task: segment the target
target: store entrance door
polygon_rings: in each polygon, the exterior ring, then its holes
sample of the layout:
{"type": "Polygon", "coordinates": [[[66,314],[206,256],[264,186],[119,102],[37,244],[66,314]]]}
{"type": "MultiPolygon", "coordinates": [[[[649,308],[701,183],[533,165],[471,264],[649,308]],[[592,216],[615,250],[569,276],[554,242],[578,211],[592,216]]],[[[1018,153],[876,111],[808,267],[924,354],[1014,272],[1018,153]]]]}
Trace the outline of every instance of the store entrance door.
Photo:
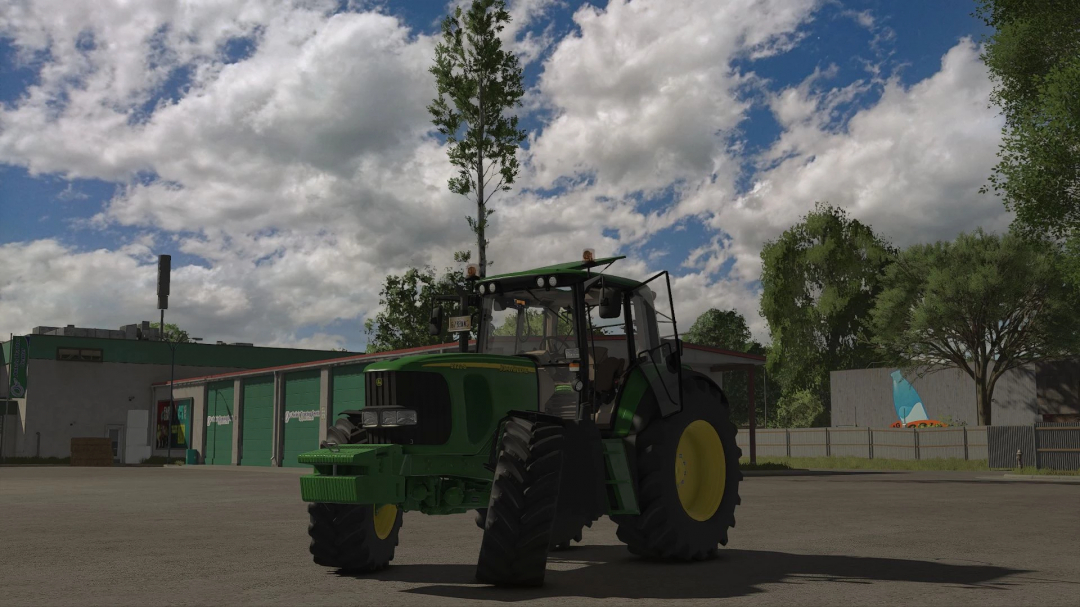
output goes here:
{"type": "Polygon", "coordinates": [[[106,428],[106,435],[110,440],[113,459],[114,463],[123,463],[123,435],[124,425],[108,425],[106,428]]]}

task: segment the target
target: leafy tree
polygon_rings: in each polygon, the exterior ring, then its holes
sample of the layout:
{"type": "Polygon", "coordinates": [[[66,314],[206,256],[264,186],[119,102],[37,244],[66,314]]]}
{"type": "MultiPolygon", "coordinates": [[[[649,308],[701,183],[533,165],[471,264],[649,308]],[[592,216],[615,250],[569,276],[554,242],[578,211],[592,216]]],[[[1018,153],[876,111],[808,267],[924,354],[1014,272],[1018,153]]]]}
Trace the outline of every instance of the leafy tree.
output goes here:
{"type": "Polygon", "coordinates": [[[931,370],[956,367],[966,372],[976,383],[977,418],[979,426],[992,424],[991,406],[995,384],[1007,371],[1039,359],[1067,354],[1080,343],[1076,290],[1063,274],[1062,254],[1059,247],[1050,242],[1034,243],[1011,233],[1002,237],[984,233],[981,229],[972,234],[961,234],[955,241],[913,246],[902,253],[886,273],[883,290],[871,315],[875,342],[894,363],[931,370]]]}
{"type": "Polygon", "coordinates": [[[722,312],[714,308],[708,310],[699,317],[685,334],[685,341],[695,344],[715,347],[740,352],[744,352],[751,342],[751,334],[743,316],[734,309],[722,312]]]}
{"type": "Polygon", "coordinates": [[[383,308],[376,316],[365,321],[365,331],[368,337],[367,352],[372,353],[455,341],[455,334],[447,332],[445,325],[440,336],[428,335],[428,318],[436,295],[451,294],[466,287],[466,279],[463,271],[447,269],[441,277],[436,277],[435,269],[427,267],[422,269],[411,268],[401,275],[387,275],[380,293],[379,303],[383,308]]]}
{"type": "MultiPolygon", "coordinates": [[[[875,350],[869,342],[868,323],[870,311],[881,288],[880,276],[895,256],[895,250],[865,225],[848,217],[844,210],[818,202],[814,211],[806,215],[803,221],[784,232],[777,240],[766,243],[761,254],[763,262],[761,312],[768,322],[773,344],[768,355],[767,372],[781,383],[784,396],[793,396],[797,390],[809,390],[821,404],[830,402],[830,371],[865,367],[874,361],[875,350]]],[[[828,409],[819,422],[828,424],[828,409]]]]}
{"type": "Polygon", "coordinates": [[[1058,237],[1070,233],[1080,233],[1080,66],[1080,3],[1073,0],[980,0],[976,14],[996,31],[985,40],[983,57],[995,86],[991,99],[1004,113],[1003,139],[989,187],[1002,196],[1007,206],[1017,213],[1016,226],[1029,233],[1058,237]]]}
{"type": "MultiPolygon", "coordinates": [[[[164,336],[167,341],[179,343],[187,343],[191,342],[188,332],[179,328],[175,323],[165,323],[165,327],[164,336]]],[[[159,329],[161,325],[160,321],[149,324],[151,328],[159,329]]]]}
{"type": "MultiPolygon", "coordinates": [[[[766,356],[767,348],[752,340],[750,331],[744,317],[734,309],[723,312],[714,308],[707,311],[698,318],[683,337],[687,343],[724,349],[732,351],[766,356]]],[[[728,398],[732,421],[740,425],[747,425],[749,417],[749,385],[748,374],[743,371],[724,372],[723,381],[723,389],[728,398]]],[[[767,392],[766,381],[775,396],[780,394],[779,384],[758,369],[755,373],[755,411],[763,411],[767,392]]],[[[758,423],[763,425],[768,421],[758,416],[758,423]]]]}
{"type": "Polygon", "coordinates": [[[520,104],[524,93],[521,68],[514,54],[503,49],[498,35],[511,20],[503,0],[474,0],[466,12],[459,7],[442,22],[442,40],[436,47],[435,64],[429,71],[435,76],[438,96],[428,108],[438,132],[447,138],[449,160],[459,171],[448,183],[450,191],[466,197],[477,205],[476,217],[468,216],[467,221],[477,238],[480,277],[486,276],[488,219],[494,211],[487,205],[497,191],[509,191],[519,171],[516,151],[527,134],[518,127],[518,117],[506,113],[520,104]],[[487,187],[497,178],[494,187],[487,187]]]}
{"type": "Polygon", "coordinates": [[[777,401],[775,411],[776,427],[797,428],[820,425],[820,420],[826,416],[826,409],[815,391],[800,389],[784,395],[777,401]]]}

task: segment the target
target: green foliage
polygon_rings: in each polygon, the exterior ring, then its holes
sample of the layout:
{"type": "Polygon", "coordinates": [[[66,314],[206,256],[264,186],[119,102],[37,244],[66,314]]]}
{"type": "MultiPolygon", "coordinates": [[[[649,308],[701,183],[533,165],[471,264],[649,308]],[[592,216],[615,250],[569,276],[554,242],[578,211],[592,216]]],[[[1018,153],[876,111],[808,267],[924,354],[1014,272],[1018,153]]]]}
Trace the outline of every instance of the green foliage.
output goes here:
{"type": "MultiPolygon", "coordinates": [[[[682,338],[688,343],[763,356],[769,349],[751,339],[751,334],[744,317],[734,309],[722,312],[716,309],[710,309],[700,316],[682,338]]],[[[728,398],[732,422],[741,426],[749,423],[749,379],[746,371],[730,371],[723,374],[723,391],[728,398]]],[[[780,386],[759,368],[755,373],[755,392],[754,399],[758,425],[773,425],[771,410],[768,420],[764,419],[767,394],[772,394],[774,399],[780,395],[780,386]]]]}
{"type": "Polygon", "coordinates": [[[447,269],[442,276],[437,278],[434,268],[427,267],[422,269],[410,268],[402,275],[387,275],[381,291],[379,303],[382,309],[376,316],[365,321],[365,331],[368,337],[367,352],[372,353],[455,341],[455,335],[446,331],[445,323],[441,334],[435,337],[428,334],[429,315],[436,295],[447,295],[466,288],[466,280],[463,271],[447,269]]]}
{"type": "Polygon", "coordinates": [[[447,182],[451,192],[467,197],[477,205],[477,215],[467,217],[468,224],[477,237],[480,276],[486,276],[487,259],[486,255],[488,219],[493,212],[487,204],[497,191],[508,191],[518,175],[519,167],[516,153],[527,132],[518,128],[518,117],[507,112],[520,105],[524,92],[521,68],[514,54],[503,49],[498,35],[511,20],[503,0],[474,0],[466,12],[459,7],[442,22],[442,40],[435,48],[435,63],[429,70],[435,76],[438,96],[428,108],[438,132],[447,138],[449,159],[459,172],[447,182]],[[497,178],[495,187],[487,188],[497,178]]]}
{"type": "Polygon", "coordinates": [[[745,352],[751,342],[751,334],[744,318],[734,309],[722,312],[714,308],[708,310],[697,319],[684,336],[684,340],[689,343],[714,347],[740,352],[745,352]]]}
{"type": "MultiPolygon", "coordinates": [[[[175,323],[165,323],[165,337],[167,341],[179,343],[187,343],[191,342],[188,332],[179,328],[175,323]]],[[[150,323],[150,328],[160,328],[160,322],[150,323]]]]}
{"type": "Polygon", "coordinates": [[[28,457],[4,457],[0,463],[11,465],[70,465],[70,457],[59,458],[57,457],[39,457],[32,456],[28,457]]]}
{"type": "Polygon", "coordinates": [[[995,384],[1006,371],[1041,358],[1069,354],[1080,342],[1076,289],[1065,280],[1061,249],[1052,242],[1033,242],[1011,233],[1002,237],[979,230],[972,234],[961,234],[955,241],[913,246],[903,252],[888,270],[883,281],[885,288],[871,313],[874,341],[889,361],[912,368],[960,368],[976,381],[978,425],[991,425],[991,403],[995,384]]]}
{"type": "MultiPolygon", "coordinates": [[[[792,395],[801,390],[812,392],[820,404],[830,400],[829,373],[833,370],[867,367],[875,360],[875,350],[869,342],[868,317],[880,289],[880,276],[896,254],[893,248],[874,234],[870,227],[848,217],[844,210],[819,202],[814,211],[774,241],[766,243],[761,254],[763,262],[761,312],[768,322],[773,344],[768,355],[768,374],[779,382],[785,395],[792,395]]],[[[828,423],[828,410],[821,421],[828,423]]]]}
{"type": "Polygon", "coordinates": [[[775,422],[773,427],[790,428],[801,428],[828,425],[828,414],[823,402],[815,392],[807,389],[801,389],[782,395],[775,404],[775,412],[772,417],[775,422]]]}
{"type": "Polygon", "coordinates": [[[981,0],[976,14],[997,31],[986,39],[983,57],[995,86],[991,101],[1001,108],[1006,120],[998,163],[990,179],[990,188],[1002,196],[1007,206],[1017,213],[1016,226],[1029,234],[1058,236],[1080,232],[1080,97],[1080,3],[1073,0],[981,0]]]}

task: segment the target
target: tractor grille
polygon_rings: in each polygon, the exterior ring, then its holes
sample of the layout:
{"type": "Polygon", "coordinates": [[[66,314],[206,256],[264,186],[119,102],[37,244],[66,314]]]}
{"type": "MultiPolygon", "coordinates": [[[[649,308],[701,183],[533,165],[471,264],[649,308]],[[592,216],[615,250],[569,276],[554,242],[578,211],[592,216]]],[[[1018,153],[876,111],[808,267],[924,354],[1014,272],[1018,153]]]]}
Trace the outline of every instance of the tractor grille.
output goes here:
{"type": "Polygon", "coordinates": [[[365,428],[370,442],[376,444],[389,444],[442,445],[449,439],[452,426],[451,403],[449,389],[444,377],[436,373],[409,371],[373,371],[365,373],[365,408],[402,407],[417,411],[417,425],[388,428],[377,427],[365,428]]]}

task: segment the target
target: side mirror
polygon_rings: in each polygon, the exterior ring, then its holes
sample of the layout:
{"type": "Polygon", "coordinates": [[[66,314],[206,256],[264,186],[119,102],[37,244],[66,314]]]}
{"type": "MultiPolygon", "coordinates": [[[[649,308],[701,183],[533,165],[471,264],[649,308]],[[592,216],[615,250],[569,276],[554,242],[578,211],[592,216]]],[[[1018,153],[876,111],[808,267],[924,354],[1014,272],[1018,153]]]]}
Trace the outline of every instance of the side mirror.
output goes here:
{"type": "Polygon", "coordinates": [[[429,320],[428,333],[432,336],[437,336],[441,334],[443,322],[443,310],[441,306],[436,305],[432,308],[429,320]]]}
{"type": "Polygon", "coordinates": [[[611,319],[618,318],[622,312],[621,299],[617,290],[610,288],[602,288],[601,300],[599,306],[599,316],[603,319],[611,319]]]}

